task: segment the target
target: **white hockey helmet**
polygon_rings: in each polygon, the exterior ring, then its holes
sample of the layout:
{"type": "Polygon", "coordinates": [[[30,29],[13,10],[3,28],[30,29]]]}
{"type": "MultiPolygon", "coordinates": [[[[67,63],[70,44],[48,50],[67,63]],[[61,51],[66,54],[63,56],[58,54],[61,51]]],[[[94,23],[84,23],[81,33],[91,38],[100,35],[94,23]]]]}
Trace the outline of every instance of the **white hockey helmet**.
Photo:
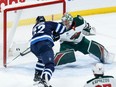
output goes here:
{"type": "Polygon", "coordinates": [[[73,18],[69,13],[65,13],[62,17],[62,19],[61,19],[63,24],[68,28],[72,25],[73,19],[73,18]]]}
{"type": "Polygon", "coordinates": [[[105,74],[104,73],[104,68],[102,63],[98,63],[94,65],[93,69],[93,73],[99,75],[105,74]]]}

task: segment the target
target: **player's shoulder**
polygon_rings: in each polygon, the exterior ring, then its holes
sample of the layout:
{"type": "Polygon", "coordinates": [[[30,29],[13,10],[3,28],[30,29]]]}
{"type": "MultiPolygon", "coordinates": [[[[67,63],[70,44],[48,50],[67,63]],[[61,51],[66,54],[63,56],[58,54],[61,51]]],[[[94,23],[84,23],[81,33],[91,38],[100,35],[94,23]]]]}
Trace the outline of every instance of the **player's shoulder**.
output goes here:
{"type": "Polygon", "coordinates": [[[102,78],[115,78],[113,76],[105,75],[107,76],[103,76],[102,78]]]}
{"type": "Polygon", "coordinates": [[[91,79],[86,82],[89,83],[97,79],[102,79],[109,78],[107,79],[113,78],[115,77],[111,76],[105,75],[107,76],[96,77],[91,79]]]}
{"type": "Polygon", "coordinates": [[[72,19],[74,20],[84,20],[84,19],[81,15],[77,15],[77,16],[72,19]]]}
{"type": "Polygon", "coordinates": [[[53,25],[52,24],[54,25],[55,23],[56,25],[61,23],[52,21],[47,21],[44,23],[49,24],[53,25]]]}
{"type": "Polygon", "coordinates": [[[51,21],[47,21],[44,23],[56,23],[52,21],[51,21]]]}
{"type": "Polygon", "coordinates": [[[76,24],[78,26],[82,25],[83,23],[84,25],[84,21],[85,21],[83,17],[79,15],[77,15],[77,16],[73,18],[73,20],[76,24]]]}
{"type": "Polygon", "coordinates": [[[89,80],[86,82],[89,83],[96,79],[97,78],[93,78],[89,80]]]}

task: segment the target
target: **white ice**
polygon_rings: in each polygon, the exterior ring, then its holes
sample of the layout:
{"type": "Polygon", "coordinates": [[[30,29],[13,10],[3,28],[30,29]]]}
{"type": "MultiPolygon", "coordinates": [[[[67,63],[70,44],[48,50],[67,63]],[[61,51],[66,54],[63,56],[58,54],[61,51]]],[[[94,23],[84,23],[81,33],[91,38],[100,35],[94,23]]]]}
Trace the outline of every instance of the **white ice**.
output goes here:
{"type": "MultiPolygon", "coordinates": [[[[93,58],[92,58],[87,55],[83,55],[83,54],[79,52],[75,52],[77,61],[73,63],[60,66],[57,66],[55,71],[50,82],[53,87],[83,87],[87,80],[88,80],[94,77],[91,69],[94,64],[98,62],[98,61],[93,58]]],[[[15,60],[13,62],[9,63],[7,68],[5,68],[2,66],[0,66],[0,87],[33,87],[33,81],[35,62],[36,64],[37,58],[31,53],[29,54],[28,54],[23,57],[19,57],[15,60]]],[[[96,36],[87,36],[87,38],[91,40],[91,39],[96,41],[104,45],[108,50],[116,55],[116,17],[116,13],[111,13],[109,14],[105,14],[89,16],[84,16],[84,17],[90,24],[96,28],[97,34],[96,36]]],[[[116,79],[116,56],[112,64],[104,64],[105,70],[105,74],[108,75],[113,75],[116,79]]],[[[54,45],[59,45],[58,43],[54,45]]],[[[58,48],[54,47],[57,49],[60,49],[58,48]]],[[[24,28],[23,30],[25,30],[24,28]]]]}

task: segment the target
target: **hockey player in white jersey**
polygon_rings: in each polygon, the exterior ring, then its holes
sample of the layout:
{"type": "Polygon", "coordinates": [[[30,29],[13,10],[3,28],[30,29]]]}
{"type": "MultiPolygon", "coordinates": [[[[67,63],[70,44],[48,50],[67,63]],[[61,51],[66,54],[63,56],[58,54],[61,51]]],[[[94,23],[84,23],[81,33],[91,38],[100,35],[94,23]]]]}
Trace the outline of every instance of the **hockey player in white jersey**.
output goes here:
{"type": "MultiPolygon", "coordinates": [[[[73,18],[69,13],[65,13],[62,18],[62,24],[63,24],[69,29],[66,32],[59,36],[60,38],[60,42],[61,42],[60,46],[60,50],[59,55],[61,51],[65,51],[64,52],[69,49],[74,49],[74,51],[78,51],[81,52],[86,55],[87,54],[88,54],[99,61],[103,63],[112,63],[113,61],[114,55],[107,50],[103,45],[98,42],[91,40],[87,39],[86,36],[96,35],[96,31],[94,27],[91,27],[89,23],[85,20],[84,19],[82,16],[78,15],[77,16],[73,18]]],[[[59,59],[61,59],[60,57],[59,59]]]]}
{"type": "Polygon", "coordinates": [[[104,69],[103,64],[99,63],[97,63],[93,68],[93,70],[92,70],[95,77],[96,78],[93,78],[87,81],[85,85],[83,86],[86,87],[116,87],[116,79],[112,76],[110,76],[104,75],[104,69]]]}

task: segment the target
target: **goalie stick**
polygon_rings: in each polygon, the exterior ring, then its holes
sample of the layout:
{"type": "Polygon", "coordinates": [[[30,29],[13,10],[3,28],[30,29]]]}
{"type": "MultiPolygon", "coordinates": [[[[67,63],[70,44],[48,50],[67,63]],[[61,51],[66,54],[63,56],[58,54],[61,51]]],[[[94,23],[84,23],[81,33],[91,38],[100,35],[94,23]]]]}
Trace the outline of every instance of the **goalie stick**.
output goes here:
{"type": "Polygon", "coordinates": [[[19,52],[21,53],[14,58],[8,63],[5,64],[8,65],[9,64],[20,56],[23,56],[31,52],[29,49],[31,48],[29,47],[22,52],[19,52]],[[28,50],[29,50],[29,51],[28,52],[28,50]]]}

